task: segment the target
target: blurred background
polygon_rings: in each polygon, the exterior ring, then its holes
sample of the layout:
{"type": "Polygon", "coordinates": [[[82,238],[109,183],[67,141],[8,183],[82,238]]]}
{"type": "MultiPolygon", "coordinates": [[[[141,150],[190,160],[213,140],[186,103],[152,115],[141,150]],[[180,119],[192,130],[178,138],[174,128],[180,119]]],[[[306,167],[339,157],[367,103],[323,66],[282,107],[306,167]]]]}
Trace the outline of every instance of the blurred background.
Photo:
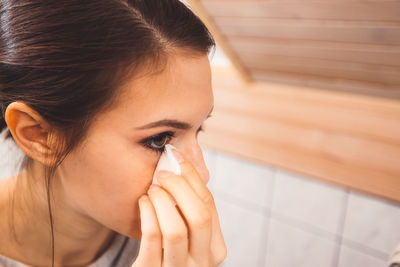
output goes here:
{"type": "Polygon", "coordinates": [[[205,132],[199,136],[211,174],[210,187],[216,199],[228,248],[228,256],[223,267],[387,267],[391,265],[390,259],[400,241],[400,0],[375,1],[353,0],[187,0],[187,4],[205,22],[217,41],[218,46],[215,54],[211,54],[215,108],[212,116],[205,124],[205,132]]]}
{"type": "MultiPolygon", "coordinates": [[[[211,55],[215,105],[213,116],[205,122],[205,131],[198,136],[211,174],[209,187],[214,194],[228,248],[228,256],[222,267],[386,267],[391,265],[390,259],[400,241],[400,0],[303,0],[189,0],[185,1],[206,24],[217,41],[217,50],[211,55]]],[[[17,148],[0,137],[0,177],[6,177],[15,172],[15,157],[21,156],[17,148]]]]}

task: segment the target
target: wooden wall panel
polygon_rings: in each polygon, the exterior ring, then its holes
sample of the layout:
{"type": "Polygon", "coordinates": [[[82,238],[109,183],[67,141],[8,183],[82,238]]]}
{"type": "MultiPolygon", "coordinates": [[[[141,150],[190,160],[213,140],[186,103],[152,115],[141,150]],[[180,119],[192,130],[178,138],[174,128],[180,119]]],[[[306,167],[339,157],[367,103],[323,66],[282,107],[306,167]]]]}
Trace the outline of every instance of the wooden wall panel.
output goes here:
{"type": "Polygon", "coordinates": [[[268,70],[269,71],[252,69],[251,72],[254,79],[260,82],[270,82],[294,85],[303,87],[305,86],[318,89],[325,91],[333,91],[347,92],[362,95],[366,95],[391,99],[400,99],[400,89],[398,86],[394,86],[379,84],[367,83],[362,81],[335,79],[329,77],[283,72],[268,70]]]}
{"type": "Polygon", "coordinates": [[[246,70],[257,83],[244,83],[231,68],[213,67],[213,83],[215,95],[215,108],[212,116],[205,124],[206,133],[199,135],[200,143],[216,149],[305,175],[400,203],[400,100],[400,63],[400,1],[388,0],[226,0],[188,0],[208,26],[228,50],[228,55],[234,54],[234,65],[246,70]]]}
{"type": "Polygon", "coordinates": [[[396,26],[389,26],[377,25],[373,27],[369,26],[362,26],[351,23],[336,25],[328,23],[314,23],[304,22],[300,20],[294,20],[282,23],[281,21],[271,20],[267,23],[263,20],[253,18],[251,19],[225,18],[214,17],[215,24],[222,32],[229,36],[252,36],[257,37],[280,38],[292,39],[317,40],[335,42],[342,42],[383,45],[400,45],[400,24],[396,26]]]}
{"type": "Polygon", "coordinates": [[[373,83],[400,85],[400,67],[396,67],[379,65],[375,65],[334,60],[317,59],[297,57],[292,57],[270,54],[246,52],[242,52],[239,57],[249,69],[268,70],[272,70],[293,73],[301,73],[310,75],[325,76],[334,78],[338,78],[360,80],[373,83]]]}
{"type": "Polygon", "coordinates": [[[400,67],[400,46],[392,46],[366,45],[331,42],[291,40],[284,39],[262,38],[256,38],[236,36],[230,36],[228,40],[231,47],[238,51],[246,53],[252,52],[257,53],[281,56],[296,57],[331,60],[334,61],[344,61],[356,63],[363,63],[387,66],[395,66],[400,67]]]}
{"type": "Polygon", "coordinates": [[[205,133],[199,135],[200,142],[204,145],[274,166],[303,174],[312,177],[398,202],[400,202],[400,102],[385,99],[334,92],[330,92],[268,83],[246,84],[242,83],[230,68],[213,67],[213,83],[215,98],[215,108],[212,116],[205,124],[205,133]]]}
{"type": "Polygon", "coordinates": [[[267,0],[252,1],[246,0],[189,0],[189,2],[200,3],[214,32],[224,37],[224,46],[229,48],[230,54],[235,53],[235,65],[240,65],[256,81],[270,81],[303,86],[319,87],[324,90],[333,90],[351,92],[360,94],[400,99],[399,69],[400,65],[400,1],[396,0],[335,0],[267,0]]]}
{"type": "Polygon", "coordinates": [[[271,1],[227,1],[201,0],[208,14],[213,17],[240,17],[263,18],[280,18],[303,19],[343,20],[385,21],[400,22],[400,2],[396,0],[392,1],[335,1],[334,0],[306,1],[270,0],[271,1]]]}

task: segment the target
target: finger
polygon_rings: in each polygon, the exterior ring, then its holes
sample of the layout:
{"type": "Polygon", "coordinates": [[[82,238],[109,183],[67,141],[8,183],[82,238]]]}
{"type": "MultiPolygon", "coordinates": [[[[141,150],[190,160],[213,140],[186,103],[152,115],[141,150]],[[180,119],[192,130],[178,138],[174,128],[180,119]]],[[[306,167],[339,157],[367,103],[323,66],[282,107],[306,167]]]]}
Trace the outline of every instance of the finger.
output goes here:
{"type": "Polygon", "coordinates": [[[180,158],[179,162],[181,167],[182,175],[191,186],[200,198],[209,208],[211,212],[212,216],[212,224],[211,245],[212,257],[217,264],[221,263],[226,257],[227,253],[226,245],[224,239],[221,229],[218,215],[214,199],[211,193],[195,168],[190,161],[186,159],[184,155],[175,149],[171,149],[175,157],[180,158]]]}
{"type": "Polygon", "coordinates": [[[212,215],[209,208],[202,201],[189,184],[182,176],[176,175],[170,172],[160,171],[157,175],[158,180],[163,188],[169,192],[173,196],[189,227],[189,252],[190,254],[197,264],[206,266],[211,256],[210,253],[210,249],[212,221],[212,215]]]}
{"type": "Polygon", "coordinates": [[[211,257],[213,260],[215,266],[217,266],[222,263],[227,256],[227,248],[224,239],[222,231],[220,226],[219,217],[216,208],[214,208],[212,212],[213,212],[212,219],[212,225],[211,246],[211,257]]]}
{"type": "Polygon", "coordinates": [[[184,155],[175,149],[172,149],[174,156],[178,159],[180,158],[179,162],[181,169],[182,176],[184,177],[193,189],[203,202],[207,204],[210,208],[213,208],[214,201],[211,193],[204,182],[201,178],[198,172],[190,161],[185,158],[184,155]]]}
{"type": "Polygon", "coordinates": [[[161,233],[154,208],[148,196],[144,195],[139,199],[139,203],[141,223],[141,229],[142,235],[140,245],[139,253],[137,258],[133,266],[142,266],[157,267],[161,266],[162,260],[162,242],[161,233]]]}
{"type": "Polygon", "coordinates": [[[153,184],[149,189],[148,193],[155,209],[161,230],[163,241],[164,253],[163,266],[169,267],[186,266],[186,263],[188,255],[188,233],[187,228],[173,201],[168,193],[158,186],[153,184]]]}

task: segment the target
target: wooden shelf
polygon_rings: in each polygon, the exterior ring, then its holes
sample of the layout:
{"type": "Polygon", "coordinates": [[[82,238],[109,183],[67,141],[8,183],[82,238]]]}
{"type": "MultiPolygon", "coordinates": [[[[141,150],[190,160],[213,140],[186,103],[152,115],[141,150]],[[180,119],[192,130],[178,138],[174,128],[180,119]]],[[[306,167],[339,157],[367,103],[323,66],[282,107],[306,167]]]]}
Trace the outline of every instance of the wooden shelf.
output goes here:
{"type": "Polygon", "coordinates": [[[277,167],[300,173],[313,178],[325,181],[394,201],[400,203],[400,101],[354,94],[261,82],[252,84],[242,82],[233,69],[226,67],[213,67],[213,81],[215,104],[213,115],[205,124],[206,132],[198,136],[203,145],[277,167]]]}

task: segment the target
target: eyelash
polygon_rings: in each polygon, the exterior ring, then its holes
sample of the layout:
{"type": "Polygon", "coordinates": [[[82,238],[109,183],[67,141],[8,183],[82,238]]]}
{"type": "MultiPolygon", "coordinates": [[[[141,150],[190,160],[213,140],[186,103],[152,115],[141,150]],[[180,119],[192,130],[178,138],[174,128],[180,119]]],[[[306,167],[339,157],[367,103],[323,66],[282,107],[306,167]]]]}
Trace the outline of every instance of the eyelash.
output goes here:
{"type": "MultiPolygon", "coordinates": [[[[150,137],[140,142],[144,145],[144,146],[152,151],[159,153],[163,153],[165,149],[165,145],[173,138],[175,137],[175,132],[169,131],[168,131],[150,137]],[[162,141],[165,138],[170,139],[167,141],[165,141],[162,147],[155,147],[151,144],[154,142],[160,140],[160,137],[162,141]]],[[[196,135],[197,136],[200,131],[204,131],[204,130],[203,126],[199,126],[201,127],[197,130],[196,135]]]]}

